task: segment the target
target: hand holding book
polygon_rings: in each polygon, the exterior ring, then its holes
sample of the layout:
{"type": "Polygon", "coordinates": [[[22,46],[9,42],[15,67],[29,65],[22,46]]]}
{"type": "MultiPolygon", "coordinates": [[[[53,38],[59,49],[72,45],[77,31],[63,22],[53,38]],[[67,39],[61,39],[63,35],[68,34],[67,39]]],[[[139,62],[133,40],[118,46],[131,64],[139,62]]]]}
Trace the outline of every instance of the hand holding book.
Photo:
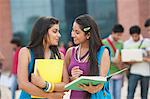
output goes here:
{"type": "Polygon", "coordinates": [[[82,90],[84,89],[80,88],[81,86],[79,88],[79,85],[84,85],[84,86],[87,85],[88,87],[89,83],[94,86],[97,85],[102,84],[102,85],[106,82],[113,76],[123,72],[129,68],[125,68],[121,70],[114,73],[110,75],[105,77],[99,76],[82,76],[71,82],[66,85],[65,84],[65,89],[68,90],[82,90]]]}
{"type": "MultiPolygon", "coordinates": [[[[59,59],[36,59],[35,62],[34,71],[34,75],[32,75],[32,82],[36,85],[41,88],[45,88],[45,81],[47,81],[47,82],[52,84],[53,87],[50,89],[50,93],[52,88],[53,90],[54,88],[54,83],[60,83],[62,80],[62,76],[63,64],[63,60],[59,59]]],[[[32,96],[32,98],[40,98],[38,97],[32,96]]]]}
{"type": "Polygon", "coordinates": [[[80,87],[81,89],[90,93],[93,94],[97,92],[102,89],[104,85],[102,84],[98,84],[97,86],[93,86],[90,82],[88,85],[82,84],[79,85],[79,89],[80,87]]]}

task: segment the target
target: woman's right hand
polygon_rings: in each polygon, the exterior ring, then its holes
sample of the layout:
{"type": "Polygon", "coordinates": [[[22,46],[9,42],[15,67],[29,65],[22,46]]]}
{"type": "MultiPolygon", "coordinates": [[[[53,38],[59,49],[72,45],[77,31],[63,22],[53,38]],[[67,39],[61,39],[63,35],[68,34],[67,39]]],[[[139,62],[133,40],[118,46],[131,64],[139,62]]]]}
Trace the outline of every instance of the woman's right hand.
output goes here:
{"type": "Polygon", "coordinates": [[[80,70],[79,66],[76,66],[72,68],[71,72],[72,78],[77,79],[82,73],[83,75],[83,71],[81,70],[80,70]]]}

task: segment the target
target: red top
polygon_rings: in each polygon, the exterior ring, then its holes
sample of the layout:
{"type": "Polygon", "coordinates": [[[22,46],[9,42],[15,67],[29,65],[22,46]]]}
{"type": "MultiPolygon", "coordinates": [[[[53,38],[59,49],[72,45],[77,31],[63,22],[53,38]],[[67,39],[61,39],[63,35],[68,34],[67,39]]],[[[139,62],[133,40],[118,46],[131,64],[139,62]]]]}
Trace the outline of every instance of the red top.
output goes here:
{"type": "Polygon", "coordinates": [[[17,75],[17,71],[18,63],[18,56],[20,49],[21,48],[17,48],[13,56],[13,63],[11,73],[17,75]]]}

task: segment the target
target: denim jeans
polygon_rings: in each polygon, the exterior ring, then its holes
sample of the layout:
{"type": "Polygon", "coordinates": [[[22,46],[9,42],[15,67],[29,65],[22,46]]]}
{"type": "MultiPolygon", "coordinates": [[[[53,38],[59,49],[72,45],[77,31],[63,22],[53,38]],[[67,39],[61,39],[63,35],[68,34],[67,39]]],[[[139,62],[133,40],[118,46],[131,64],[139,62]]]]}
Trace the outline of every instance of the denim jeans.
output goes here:
{"type": "Polygon", "coordinates": [[[18,83],[17,82],[17,76],[13,74],[12,74],[10,78],[10,86],[12,97],[12,99],[15,99],[15,92],[17,88],[18,83]]]}
{"type": "Polygon", "coordinates": [[[141,91],[141,99],[147,99],[148,98],[147,94],[148,96],[149,81],[150,77],[143,76],[134,74],[130,74],[129,76],[128,85],[128,92],[127,99],[134,99],[134,95],[138,82],[139,81],[140,81],[141,91]]]}
{"type": "Polygon", "coordinates": [[[121,99],[121,91],[123,80],[124,79],[111,79],[110,82],[110,90],[112,97],[112,99],[121,99]]]}

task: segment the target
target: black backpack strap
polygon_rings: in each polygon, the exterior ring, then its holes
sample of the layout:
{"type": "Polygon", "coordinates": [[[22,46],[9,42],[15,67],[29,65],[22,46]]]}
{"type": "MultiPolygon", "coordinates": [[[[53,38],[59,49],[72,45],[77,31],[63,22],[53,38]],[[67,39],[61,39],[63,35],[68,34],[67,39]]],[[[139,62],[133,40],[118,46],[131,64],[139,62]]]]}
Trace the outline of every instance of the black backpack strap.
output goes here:
{"type": "Polygon", "coordinates": [[[143,39],[138,47],[140,49],[144,41],[144,39],[143,39]]]}

